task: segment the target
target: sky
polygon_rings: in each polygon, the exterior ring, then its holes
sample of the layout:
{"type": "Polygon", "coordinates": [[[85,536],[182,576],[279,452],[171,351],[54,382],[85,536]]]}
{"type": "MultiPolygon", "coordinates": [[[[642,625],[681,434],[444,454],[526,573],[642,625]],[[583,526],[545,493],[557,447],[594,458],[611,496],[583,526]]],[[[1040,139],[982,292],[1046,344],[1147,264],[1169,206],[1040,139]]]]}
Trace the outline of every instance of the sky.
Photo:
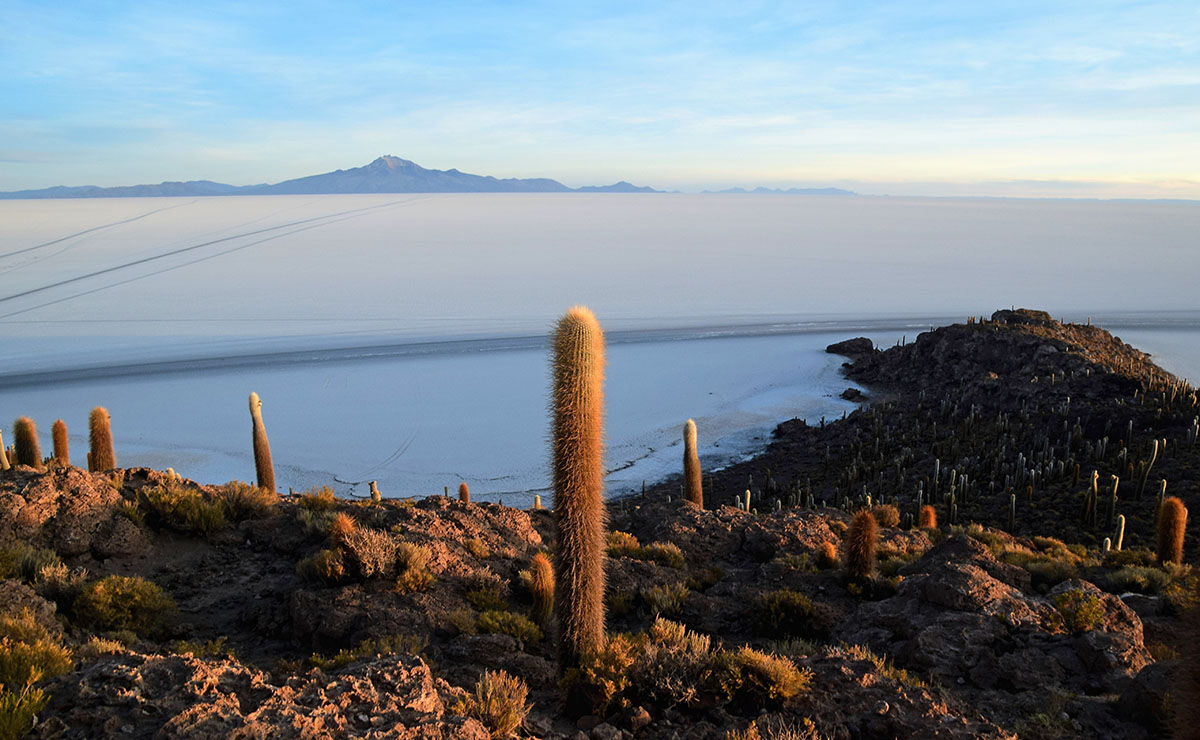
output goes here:
{"type": "Polygon", "coordinates": [[[506,177],[552,177],[572,186],[628,181],[666,189],[838,186],[878,194],[1179,198],[1200,199],[1200,2],[936,2],[494,2],[156,2],[5,0],[0,34],[0,190],[89,184],[107,186],[202,178],[239,185],[282,180],[365,164],[386,153],[426,166],[506,177]]]}

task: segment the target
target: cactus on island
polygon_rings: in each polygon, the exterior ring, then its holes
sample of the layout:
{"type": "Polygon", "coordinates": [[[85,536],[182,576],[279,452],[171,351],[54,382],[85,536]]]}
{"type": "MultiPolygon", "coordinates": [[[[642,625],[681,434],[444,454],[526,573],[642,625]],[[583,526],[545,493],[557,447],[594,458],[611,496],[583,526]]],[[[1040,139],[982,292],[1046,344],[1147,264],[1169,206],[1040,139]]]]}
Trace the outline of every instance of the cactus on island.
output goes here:
{"type": "Polygon", "coordinates": [[[257,393],[251,392],[249,396],[249,408],[252,419],[252,439],[255,462],[257,483],[258,487],[275,493],[275,483],[273,463],[268,439],[262,419],[261,412],[262,403],[257,393]]]}
{"type": "Polygon", "coordinates": [[[470,503],[471,499],[468,485],[465,481],[461,481],[458,487],[458,497],[461,502],[466,503],[470,503]]]}
{"type": "Polygon", "coordinates": [[[688,419],[684,427],[684,451],[683,456],[685,496],[687,500],[702,509],[704,508],[704,499],[701,470],[697,449],[697,432],[695,423],[692,419],[688,419]]]}
{"type": "Polygon", "coordinates": [[[1157,548],[1156,555],[1158,564],[1170,562],[1178,564],[1182,561],[1183,547],[1187,516],[1187,510],[1183,503],[1178,497],[1171,496],[1164,499],[1159,509],[1157,520],[1157,548]]]}
{"type": "Polygon", "coordinates": [[[530,567],[531,578],[530,587],[533,605],[532,615],[535,622],[544,629],[548,627],[553,610],[555,589],[555,580],[553,567],[549,558],[543,552],[537,552],[531,560],[530,567]]]}
{"type": "Polygon", "coordinates": [[[93,408],[89,416],[90,470],[94,472],[115,469],[117,466],[111,430],[110,414],[104,407],[98,406],[93,408]]]}
{"type": "Polygon", "coordinates": [[[70,465],[69,443],[68,430],[65,422],[61,419],[57,419],[52,426],[53,457],[58,464],[66,466],[70,465]]]}
{"type": "Polygon", "coordinates": [[[855,581],[866,581],[874,574],[878,525],[873,515],[869,509],[861,509],[853,517],[846,533],[845,563],[848,576],[855,581]]]}
{"type": "Polygon", "coordinates": [[[40,468],[42,463],[41,451],[35,422],[30,417],[20,417],[13,423],[13,432],[15,440],[14,456],[14,465],[24,465],[35,468],[40,468]]]}
{"type": "Polygon", "coordinates": [[[552,435],[554,500],[553,514],[558,533],[558,546],[555,553],[556,609],[558,614],[560,671],[576,666],[582,655],[600,648],[605,643],[604,622],[606,519],[603,497],[604,338],[601,327],[590,310],[578,306],[569,310],[558,322],[553,341],[552,435]]]}

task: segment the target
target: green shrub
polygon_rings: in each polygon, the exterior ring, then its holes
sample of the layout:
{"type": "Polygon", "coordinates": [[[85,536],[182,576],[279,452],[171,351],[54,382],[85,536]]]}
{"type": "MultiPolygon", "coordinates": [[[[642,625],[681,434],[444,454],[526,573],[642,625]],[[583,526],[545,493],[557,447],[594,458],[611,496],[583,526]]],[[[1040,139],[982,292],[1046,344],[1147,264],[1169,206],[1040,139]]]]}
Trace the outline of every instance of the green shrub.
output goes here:
{"type": "Polygon", "coordinates": [[[312,655],[309,662],[314,666],[326,671],[336,670],[358,660],[386,655],[401,654],[419,655],[426,648],[426,643],[414,635],[398,634],[364,640],[352,649],[343,649],[331,658],[324,658],[316,654],[312,655]]]}
{"type": "Polygon", "coordinates": [[[754,707],[777,705],[805,691],[811,684],[812,672],[807,670],[801,671],[788,659],[770,655],[746,646],[734,652],[724,652],[719,655],[713,670],[712,683],[723,697],[754,707]]]}
{"type": "Polygon", "coordinates": [[[44,598],[53,601],[63,609],[68,610],[73,604],[86,585],[88,578],[88,571],[83,568],[71,569],[65,564],[60,562],[54,565],[47,565],[42,567],[33,583],[35,590],[44,598]]]}
{"type": "Polygon", "coordinates": [[[1106,590],[1122,593],[1131,591],[1146,594],[1157,594],[1162,592],[1172,581],[1171,575],[1158,568],[1130,565],[1106,574],[1101,580],[1106,590]]]}
{"type": "Polygon", "coordinates": [[[685,561],[684,556],[680,548],[672,543],[657,542],[644,546],[640,545],[636,537],[625,532],[615,531],[609,534],[607,541],[607,550],[610,555],[616,557],[626,557],[654,562],[659,564],[678,569],[683,567],[685,561]]]}
{"type": "Polygon", "coordinates": [[[498,739],[511,737],[522,724],[532,705],[526,703],[528,695],[528,687],[520,678],[514,677],[501,670],[494,672],[486,670],[477,683],[473,695],[469,695],[465,702],[455,707],[456,712],[477,719],[489,729],[492,738],[498,739]]]}
{"type": "Polygon", "coordinates": [[[642,599],[652,614],[656,616],[661,615],[674,616],[681,613],[689,593],[688,587],[683,583],[677,583],[657,586],[642,590],[640,594],[642,599]]]}
{"type": "Polygon", "coordinates": [[[540,641],[543,636],[541,629],[533,622],[525,616],[511,611],[489,610],[480,614],[477,623],[480,632],[507,635],[527,643],[534,643],[540,641]]]}
{"type": "Polygon", "coordinates": [[[108,631],[130,630],[140,636],[153,636],[161,632],[176,615],[177,608],[173,600],[157,585],[142,578],[112,575],[87,586],[75,602],[74,611],[80,621],[97,629],[108,631]]]}
{"type": "Polygon", "coordinates": [[[202,491],[187,487],[177,482],[169,482],[142,490],[140,500],[156,521],[168,527],[182,532],[207,534],[225,525],[225,509],[222,501],[207,499],[202,491]]]}
{"type": "Polygon", "coordinates": [[[504,610],[508,608],[508,600],[500,587],[490,586],[469,591],[464,595],[468,602],[478,611],[504,610]]]}
{"type": "Polygon", "coordinates": [[[1053,600],[1055,606],[1063,618],[1066,627],[1070,632],[1078,633],[1093,630],[1102,624],[1105,611],[1101,601],[1097,596],[1085,593],[1078,589],[1071,589],[1055,596],[1053,600]]]}
{"type": "Polygon", "coordinates": [[[797,637],[820,638],[827,635],[833,620],[831,612],[827,609],[814,605],[808,597],[796,591],[785,589],[762,593],[757,601],[756,618],[759,633],[766,637],[797,637]]]}
{"type": "Polygon", "coordinates": [[[315,513],[326,512],[331,510],[336,507],[337,502],[333,490],[325,485],[324,487],[314,487],[308,492],[301,494],[298,502],[300,507],[305,510],[315,513]]]}
{"type": "Polygon", "coordinates": [[[70,651],[61,645],[33,615],[28,609],[23,609],[18,616],[0,616],[0,685],[7,687],[23,687],[71,671],[73,664],[70,651]]]}
{"type": "Polygon", "coordinates": [[[198,658],[219,658],[223,657],[236,658],[234,649],[227,646],[227,638],[222,636],[206,641],[195,641],[181,640],[172,642],[170,646],[171,653],[178,655],[184,655],[189,654],[198,658]]]}
{"type": "Polygon", "coordinates": [[[311,580],[320,581],[328,585],[335,585],[341,582],[345,577],[345,568],[344,559],[341,551],[336,549],[323,549],[298,562],[296,567],[297,573],[311,580]]]}
{"type": "Polygon", "coordinates": [[[336,516],[333,511],[313,511],[308,509],[300,508],[296,510],[296,518],[306,536],[312,538],[324,538],[330,531],[336,516]]]}
{"type": "Polygon", "coordinates": [[[0,547],[0,578],[17,578],[28,583],[34,583],[43,567],[61,565],[62,561],[54,550],[43,548],[36,548],[23,541],[16,541],[0,547]]]}
{"type": "Polygon", "coordinates": [[[238,481],[231,481],[219,487],[217,493],[224,507],[225,514],[230,520],[239,521],[262,516],[267,513],[279,503],[279,497],[277,493],[266,488],[262,488],[238,481]]]}
{"type": "Polygon", "coordinates": [[[43,709],[49,698],[42,690],[26,683],[17,693],[4,686],[0,692],[0,740],[18,740],[26,736],[34,727],[35,716],[43,709]]]}

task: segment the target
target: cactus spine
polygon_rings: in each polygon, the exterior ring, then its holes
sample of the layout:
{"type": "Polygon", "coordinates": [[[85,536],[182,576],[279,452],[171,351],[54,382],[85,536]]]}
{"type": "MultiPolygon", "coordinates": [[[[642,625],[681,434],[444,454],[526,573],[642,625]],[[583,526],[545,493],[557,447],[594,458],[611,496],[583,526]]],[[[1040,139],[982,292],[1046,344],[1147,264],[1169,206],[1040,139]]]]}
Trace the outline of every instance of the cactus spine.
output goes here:
{"type": "Polygon", "coordinates": [[[252,439],[258,487],[272,492],[276,491],[274,471],[269,442],[262,419],[261,412],[262,403],[257,393],[251,392],[249,396],[249,408],[252,419],[252,439]]]}
{"type": "Polygon", "coordinates": [[[39,469],[41,465],[41,452],[35,423],[30,417],[20,417],[13,423],[13,431],[15,439],[14,464],[19,465],[24,465],[39,469]]]}
{"type": "Polygon", "coordinates": [[[558,533],[556,556],[556,603],[560,632],[560,670],[576,666],[581,655],[604,644],[605,536],[606,523],[603,501],[603,411],[604,339],[601,327],[590,310],[575,306],[559,320],[554,337],[552,407],[553,485],[554,489],[553,514],[558,533]]]}
{"type": "Polygon", "coordinates": [[[1182,560],[1183,546],[1187,515],[1187,509],[1179,498],[1172,496],[1165,498],[1159,510],[1157,522],[1157,560],[1159,564],[1170,562],[1179,564],[1182,560]]]}
{"type": "Polygon", "coordinates": [[[695,423],[692,419],[688,419],[684,427],[684,451],[683,455],[685,495],[687,500],[703,510],[704,504],[701,469],[697,449],[697,432],[695,423]]]}
{"type": "Polygon", "coordinates": [[[70,466],[69,442],[67,426],[62,419],[57,419],[52,426],[52,438],[55,462],[65,466],[70,466]]]}
{"type": "Polygon", "coordinates": [[[466,503],[470,503],[471,499],[468,484],[464,481],[458,485],[458,497],[461,502],[466,503]]]}
{"type": "Polygon", "coordinates": [[[877,535],[877,523],[871,512],[866,509],[861,509],[854,515],[846,534],[846,551],[845,562],[848,576],[855,581],[864,581],[870,578],[874,572],[877,535]]]}
{"type": "Polygon", "coordinates": [[[532,614],[534,621],[544,628],[548,626],[552,615],[554,600],[555,584],[553,567],[549,558],[543,553],[539,552],[532,557],[530,570],[531,576],[530,587],[533,604],[532,614]]]}
{"type": "Polygon", "coordinates": [[[90,471],[102,471],[116,468],[116,461],[111,432],[109,412],[103,407],[92,408],[89,419],[91,461],[90,466],[90,471]]]}

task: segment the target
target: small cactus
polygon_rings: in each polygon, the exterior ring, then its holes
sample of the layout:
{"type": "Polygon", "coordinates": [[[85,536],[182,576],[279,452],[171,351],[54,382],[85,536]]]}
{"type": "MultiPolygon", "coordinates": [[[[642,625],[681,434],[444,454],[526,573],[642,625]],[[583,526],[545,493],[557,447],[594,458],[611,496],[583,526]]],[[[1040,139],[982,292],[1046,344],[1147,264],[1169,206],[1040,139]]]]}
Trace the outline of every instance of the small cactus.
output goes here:
{"type": "Polygon", "coordinates": [[[101,471],[115,469],[117,466],[111,431],[110,414],[104,407],[97,406],[93,408],[89,416],[89,421],[91,461],[91,471],[101,471]]]}
{"type": "Polygon", "coordinates": [[[936,511],[933,506],[925,505],[920,508],[918,526],[923,529],[933,529],[937,528],[937,518],[936,511]]]}
{"type": "Polygon", "coordinates": [[[35,423],[30,417],[20,417],[13,423],[13,431],[15,439],[15,465],[24,465],[35,468],[41,468],[42,457],[35,423]]]}
{"type": "Polygon", "coordinates": [[[5,470],[9,470],[11,466],[3,443],[2,434],[0,434],[0,471],[5,470]]]}
{"type": "Polygon", "coordinates": [[[1114,547],[1115,551],[1121,551],[1123,546],[1123,541],[1125,530],[1125,515],[1118,515],[1117,520],[1117,526],[1115,534],[1114,547]]]}
{"type": "Polygon", "coordinates": [[[1157,560],[1159,564],[1170,562],[1177,564],[1181,562],[1182,558],[1187,515],[1187,509],[1179,498],[1172,496],[1165,498],[1159,510],[1157,521],[1157,560]]]}
{"type": "Polygon", "coordinates": [[[468,484],[464,481],[458,485],[458,497],[461,502],[466,503],[470,503],[471,499],[468,484]]]}
{"type": "Polygon", "coordinates": [[[697,449],[697,432],[695,423],[692,419],[688,419],[684,427],[684,451],[683,456],[685,498],[703,510],[704,500],[701,469],[697,449]]]}
{"type": "Polygon", "coordinates": [[[249,408],[252,419],[252,439],[256,470],[257,486],[272,492],[276,491],[273,464],[269,443],[261,415],[262,403],[257,393],[251,392],[249,396],[249,408]]]}
{"type": "Polygon", "coordinates": [[[62,465],[69,466],[70,462],[68,429],[65,423],[62,419],[57,419],[52,426],[52,438],[54,453],[54,458],[57,463],[62,465]]]}
{"type": "Polygon", "coordinates": [[[556,603],[560,632],[559,667],[564,671],[577,665],[581,656],[604,645],[605,533],[603,446],[603,422],[604,338],[600,325],[591,311],[581,306],[569,310],[557,324],[553,343],[552,430],[554,499],[553,511],[559,539],[555,555],[556,603]]]}
{"type": "Polygon", "coordinates": [[[553,611],[555,584],[553,567],[549,558],[543,553],[539,552],[532,557],[530,567],[531,579],[530,586],[533,603],[532,615],[535,622],[544,629],[548,626],[553,611]]]}
{"type": "Polygon", "coordinates": [[[846,533],[845,562],[847,576],[856,581],[866,581],[874,574],[878,526],[872,513],[866,509],[861,509],[854,516],[846,533]]]}
{"type": "Polygon", "coordinates": [[[381,503],[382,499],[381,493],[377,485],[377,481],[372,480],[369,485],[370,489],[370,497],[373,503],[377,504],[381,503]]]}

